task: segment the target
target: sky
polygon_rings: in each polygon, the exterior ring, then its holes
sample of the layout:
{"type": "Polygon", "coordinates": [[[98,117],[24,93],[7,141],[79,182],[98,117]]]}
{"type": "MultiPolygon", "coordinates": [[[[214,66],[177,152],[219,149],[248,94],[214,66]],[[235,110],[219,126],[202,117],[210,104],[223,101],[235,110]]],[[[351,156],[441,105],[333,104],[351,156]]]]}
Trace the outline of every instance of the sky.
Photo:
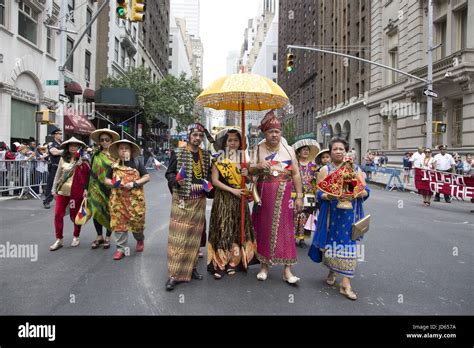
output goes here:
{"type": "Polygon", "coordinates": [[[216,79],[226,74],[226,59],[229,51],[236,50],[240,52],[244,37],[244,31],[248,24],[248,19],[258,16],[258,7],[260,0],[200,0],[200,34],[204,49],[203,76],[203,88],[205,88],[216,79]]]}

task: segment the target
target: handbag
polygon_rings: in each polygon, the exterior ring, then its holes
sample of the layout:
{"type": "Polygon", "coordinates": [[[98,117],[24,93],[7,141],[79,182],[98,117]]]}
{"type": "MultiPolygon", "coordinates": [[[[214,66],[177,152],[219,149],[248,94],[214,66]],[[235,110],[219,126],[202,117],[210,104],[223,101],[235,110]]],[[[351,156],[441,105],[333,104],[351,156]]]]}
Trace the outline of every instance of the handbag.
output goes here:
{"type": "Polygon", "coordinates": [[[77,214],[76,215],[74,223],[77,225],[83,225],[87,223],[91,216],[91,212],[87,204],[87,198],[84,198],[81,203],[81,205],[77,214]]]}
{"type": "MultiPolygon", "coordinates": [[[[360,210],[359,212],[359,220],[354,222],[352,225],[352,237],[351,235],[352,240],[357,240],[361,237],[366,233],[368,232],[369,228],[371,215],[369,214],[364,217],[364,218],[360,219],[360,210]]],[[[354,210],[354,221],[355,219],[355,215],[356,215],[354,210]]]]}

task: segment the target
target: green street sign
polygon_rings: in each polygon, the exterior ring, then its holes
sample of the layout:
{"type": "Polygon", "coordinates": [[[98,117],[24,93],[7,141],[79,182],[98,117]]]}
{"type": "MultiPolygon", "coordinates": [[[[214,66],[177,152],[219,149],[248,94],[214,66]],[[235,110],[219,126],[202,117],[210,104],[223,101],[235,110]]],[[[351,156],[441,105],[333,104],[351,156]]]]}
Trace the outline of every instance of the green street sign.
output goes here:
{"type": "Polygon", "coordinates": [[[59,82],[58,84],[58,80],[46,80],[46,85],[49,86],[58,86],[59,82]]]}

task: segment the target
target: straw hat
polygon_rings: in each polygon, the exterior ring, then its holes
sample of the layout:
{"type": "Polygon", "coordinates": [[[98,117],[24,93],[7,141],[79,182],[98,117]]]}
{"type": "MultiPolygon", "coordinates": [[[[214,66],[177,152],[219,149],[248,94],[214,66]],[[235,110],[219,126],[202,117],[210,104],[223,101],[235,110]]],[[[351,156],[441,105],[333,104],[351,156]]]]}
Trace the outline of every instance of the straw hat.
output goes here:
{"type": "Polygon", "coordinates": [[[309,147],[310,151],[308,159],[313,162],[320,151],[320,147],[318,142],[316,140],[312,139],[302,139],[293,144],[292,146],[296,153],[298,157],[298,153],[297,152],[300,148],[305,147],[309,147]]]}
{"type": "Polygon", "coordinates": [[[213,145],[215,151],[224,150],[225,150],[225,148],[226,144],[224,144],[224,140],[227,133],[231,130],[237,131],[240,135],[241,136],[242,136],[241,131],[239,127],[230,127],[220,131],[214,136],[215,140],[215,142],[213,145]]]}
{"type": "Polygon", "coordinates": [[[102,133],[106,133],[107,134],[112,138],[112,142],[116,142],[116,141],[120,140],[120,135],[116,132],[110,129],[106,128],[101,128],[103,129],[98,129],[94,131],[90,134],[90,139],[92,139],[95,143],[99,144],[99,138],[102,133]]]}
{"type": "Polygon", "coordinates": [[[66,145],[73,143],[80,144],[78,145],[85,147],[83,148],[87,148],[87,145],[85,143],[78,139],[74,137],[72,137],[66,141],[62,143],[61,144],[61,148],[64,149],[66,145]]]}
{"type": "Polygon", "coordinates": [[[324,149],[320,151],[317,155],[315,159],[315,162],[319,164],[321,161],[321,156],[325,153],[330,154],[330,150],[328,149],[324,149]]]}
{"type": "Polygon", "coordinates": [[[120,144],[128,144],[131,148],[132,154],[132,158],[137,158],[140,154],[140,147],[136,144],[128,140],[124,139],[122,140],[116,141],[110,145],[109,150],[110,155],[115,158],[118,159],[119,157],[118,152],[118,148],[120,144]]]}

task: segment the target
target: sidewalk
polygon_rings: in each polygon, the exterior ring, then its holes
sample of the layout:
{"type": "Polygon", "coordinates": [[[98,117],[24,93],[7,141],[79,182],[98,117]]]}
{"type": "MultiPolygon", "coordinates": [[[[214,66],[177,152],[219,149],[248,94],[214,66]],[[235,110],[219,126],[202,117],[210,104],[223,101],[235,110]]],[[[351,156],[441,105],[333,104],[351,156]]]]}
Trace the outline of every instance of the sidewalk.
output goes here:
{"type": "MultiPolygon", "coordinates": [[[[379,185],[385,188],[390,178],[390,174],[376,173],[372,173],[372,180],[367,180],[368,185],[373,184],[379,185]]],[[[408,185],[404,183],[404,190],[409,192],[413,192],[417,193],[417,189],[415,187],[414,182],[414,178],[410,178],[410,182],[408,185]]],[[[397,186],[398,182],[394,180],[393,179],[391,184],[393,188],[392,190],[397,190],[397,186]]],[[[400,178],[403,183],[403,174],[400,178]]]]}

